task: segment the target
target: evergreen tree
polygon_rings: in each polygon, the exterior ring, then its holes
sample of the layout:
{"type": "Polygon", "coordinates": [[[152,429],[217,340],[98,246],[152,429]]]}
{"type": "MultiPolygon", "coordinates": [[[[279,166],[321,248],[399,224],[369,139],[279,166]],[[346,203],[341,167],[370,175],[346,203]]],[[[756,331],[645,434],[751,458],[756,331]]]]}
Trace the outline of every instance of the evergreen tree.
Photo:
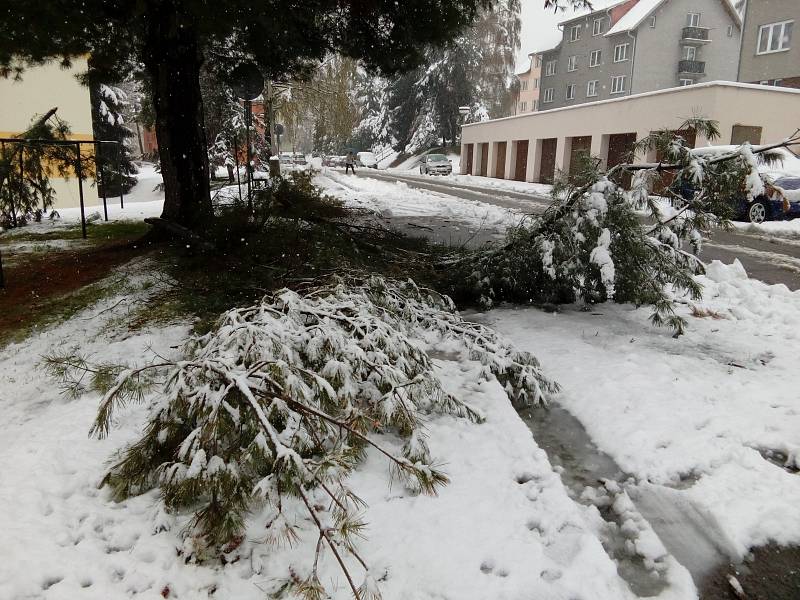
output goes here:
{"type": "Polygon", "coordinates": [[[426,48],[447,41],[473,21],[479,9],[487,7],[492,0],[403,0],[342,1],[338,0],[268,0],[257,4],[247,0],[229,0],[223,3],[193,2],[186,0],[144,0],[140,2],[54,0],[43,3],[18,3],[5,7],[0,18],[0,71],[6,75],[20,75],[28,65],[56,57],[68,63],[71,57],[88,54],[103,78],[117,72],[131,61],[142,64],[152,96],[165,191],[164,218],[191,227],[199,227],[211,217],[208,159],[200,84],[200,70],[210,55],[221,56],[232,66],[246,60],[255,62],[267,78],[287,80],[308,73],[313,64],[332,51],[363,60],[368,67],[391,74],[419,65],[426,59],[426,48]]]}
{"type": "Polygon", "coordinates": [[[456,144],[461,124],[460,106],[471,106],[471,121],[504,116],[511,101],[509,90],[513,80],[514,58],[520,43],[520,0],[498,0],[492,7],[482,10],[475,24],[450,43],[441,48],[426,49],[427,59],[422,67],[389,81],[373,78],[367,78],[357,83],[362,92],[364,116],[358,130],[362,132],[371,132],[377,142],[391,142],[395,149],[411,153],[435,145],[456,144]],[[383,106],[369,101],[377,89],[383,89],[390,108],[388,114],[383,106]]]}
{"type": "Polygon", "coordinates": [[[95,168],[101,172],[100,180],[108,196],[118,196],[121,191],[127,193],[136,183],[135,175],[138,171],[132,161],[131,143],[135,135],[128,127],[122,114],[128,104],[128,96],[121,88],[94,81],[90,71],[89,79],[93,129],[95,139],[121,142],[119,146],[108,144],[100,144],[96,151],[95,168]]]}
{"type": "MultiPolygon", "coordinates": [[[[0,227],[7,228],[24,225],[32,220],[37,220],[54,205],[54,191],[50,184],[50,178],[54,176],[61,177],[73,176],[75,172],[76,149],[74,145],[23,144],[7,142],[0,145],[0,227]]],[[[70,131],[68,124],[58,118],[55,107],[43,115],[34,119],[30,127],[19,138],[62,142],[69,139],[70,131]]]]}

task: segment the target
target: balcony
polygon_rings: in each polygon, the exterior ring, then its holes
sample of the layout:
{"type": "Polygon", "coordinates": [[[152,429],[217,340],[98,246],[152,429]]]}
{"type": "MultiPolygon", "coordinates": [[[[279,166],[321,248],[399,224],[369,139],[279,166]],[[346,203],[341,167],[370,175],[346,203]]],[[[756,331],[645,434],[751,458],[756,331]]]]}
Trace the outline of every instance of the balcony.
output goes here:
{"type": "Polygon", "coordinates": [[[700,76],[705,75],[705,61],[689,60],[679,60],[678,73],[682,75],[691,75],[700,76]]]}
{"type": "Polygon", "coordinates": [[[704,27],[688,26],[682,29],[681,40],[681,44],[687,44],[702,45],[710,42],[709,35],[709,29],[704,27]]]}

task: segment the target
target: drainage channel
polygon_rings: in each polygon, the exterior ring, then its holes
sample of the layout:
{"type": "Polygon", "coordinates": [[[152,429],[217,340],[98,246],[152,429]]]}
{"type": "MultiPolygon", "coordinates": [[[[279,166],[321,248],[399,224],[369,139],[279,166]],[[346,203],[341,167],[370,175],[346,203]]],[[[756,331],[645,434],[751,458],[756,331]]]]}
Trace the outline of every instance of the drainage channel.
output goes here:
{"type": "Polygon", "coordinates": [[[690,487],[694,479],[687,478],[674,488],[637,481],[622,470],[611,457],[597,448],[578,419],[558,404],[553,403],[547,407],[526,408],[519,411],[520,416],[532,432],[536,442],[546,453],[573,498],[581,504],[596,506],[605,523],[600,537],[607,554],[616,562],[619,575],[624,579],[633,593],[640,597],[655,597],[668,587],[667,574],[670,555],[687,569],[698,586],[714,568],[731,560],[736,554],[713,517],[691,502],[681,488],[690,487]],[[654,533],[669,554],[659,556],[652,543],[654,533]]]}

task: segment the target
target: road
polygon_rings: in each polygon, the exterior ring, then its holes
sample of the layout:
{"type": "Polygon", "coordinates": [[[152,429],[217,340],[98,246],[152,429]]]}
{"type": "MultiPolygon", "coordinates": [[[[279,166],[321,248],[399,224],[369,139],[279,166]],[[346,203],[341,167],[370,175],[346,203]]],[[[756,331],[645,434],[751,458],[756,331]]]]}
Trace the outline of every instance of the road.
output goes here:
{"type": "MultiPolygon", "coordinates": [[[[737,257],[750,276],[770,284],[782,283],[793,290],[800,289],[800,240],[739,232],[716,231],[704,244],[701,258],[706,262],[716,259],[730,264],[737,257]]],[[[458,198],[482,202],[516,210],[528,214],[541,214],[550,204],[549,198],[531,193],[524,193],[453,182],[444,178],[399,174],[392,172],[361,169],[356,174],[361,177],[369,177],[392,182],[401,181],[411,187],[449,195],[458,198]]],[[[495,229],[477,228],[473,225],[448,219],[416,218],[404,218],[391,220],[392,226],[417,235],[422,234],[442,243],[474,245],[502,238],[502,231],[495,229]]]]}

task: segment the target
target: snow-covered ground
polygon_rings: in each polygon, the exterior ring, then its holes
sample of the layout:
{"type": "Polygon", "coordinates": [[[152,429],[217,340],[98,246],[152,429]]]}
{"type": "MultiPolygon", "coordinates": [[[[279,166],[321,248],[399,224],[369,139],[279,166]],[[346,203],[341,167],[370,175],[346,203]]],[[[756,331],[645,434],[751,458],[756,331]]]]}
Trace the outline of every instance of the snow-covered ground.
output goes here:
{"type": "Polygon", "coordinates": [[[368,209],[387,217],[409,217],[428,216],[440,219],[453,219],[471,225],[503,228],[519,221],[520,214],[491,204],[461,199],[448,195],[413,188],[402,182],[393,183],[372,178],[348,176],[338,171],[328,170],[317,176],[315,182],[327,192],[341,198],[349,206],[368,209]]]}
{"type": "MultiPolygon", "coordinates": [[[[121,410],[110,438],[100,441],[86,437],[100,398],[93,394],[74,400],[61,395],[57,385],[42,374],[39,364],[44,353],[78,348],[91,359],[142,364],[156,355],[171,357],[190,329],[184,322],[129,332],[116,318],[119,311],[129,310],[159,286],[146,286],[152,266],[144,262],[129,266],[129,288],[122,294],[102,301],[59,326],[0,352],[0,463],[4,468],[0,493],[0,526],[5,538],[0,550],[0,598],[199,598],[214,597],[260,600],[293,572],[303,572],[313,558],[313,535],[290,548],[277,549],[256,543],[263,533],[258,526],[247,532],[254,552],[225,568],[183,564],[180,533],[189,516],[160,513],[156,493],[150,492],[119,504],[110,499],[108,489],[97,487],[113,451],[138,437],[148,409],[140,406],[121,410]]],[[[599,518],[596,513],[573,502],[497,383],[480,382],[481,365],[467,360],[438,361],[446,387],[484,412],[487,422],[478,425],[452,417],[432,418],[427,425],[432,453],[441,458],[452,482],[435,497],[419,497],[388,485],[387,463],[373,452],[352,478],[351,485],[367,503],[368,539],[361,545],[388,600],[442,598],[474,599],[527,597],[552,598],[597,597],[619,599],[632,598],[595,533],[599,518]]],[[[337,599],[349,598],[349,591],[330,556],[322,564],[323,580],[337,599]]],[[[687,577],[678,569],[669,575],[685,587],[687,577]]],[[[312,534],[313,524],[299,523],[300,530],[312,534]]]]}
{"type": "Polygon", "coordinates": [[[597,446],[612,457],[626,473],[640,480],[686,488],[674,493],[698,508],[723,533],[726,544],[741,556],[749,547],[769,542],[800,543],[800,520],[796,514],[800,496],[800,477],[781,466],[800,468],[800,373],[796,367],[800,349],[800,292],[791,292],[783,285],[770,286],[748,278],[739,262],[727,266],[714,261],[700,280],[704,287],[704,300],[695,304],[701,317],[691,317],[688,304],[682,311],[690,320],[686,335],[678,339],[645,323],[649,312],[622,305],[602,305],[589,312],[545,313],[528,309],[506,309],[488,313],[487,319],[521,346],[541,357],[545,369],[565,387],[557,401],[580,420],[597,446]],[[772,451],[772,462],[761,456],[772,451]]]}
{"type": "Polygon", "coordinates": [[[769,221],[759,224],[744,222],[734,222],[734,227],[738,230],[748,233],[760,235],[796,239],[800,238],[800,219],[795,219],[784,221],[769,221]]]}
{"type": "MultiPolygon", "coordinates": [[[[715,542],[739,558],[750,546],[767,542],[800,543],[800,477],[788,468],[800,466],[800,370],[800,293],[750,280],[740,265],[712,264],[700,280],[704,287],[703,301],[680,306],[690,323],[686,335],[678,339],[648,324],[648,310],[622,305],[601,305],[586,313],[567,306],[560,314],[529,308],[502,308],[480,316],[541,360],[545,372],[564,387],[554,400],[582,422],[594,444],[612,457],[630,479],[613,503],[630,546],[665,584],[660,600],[695,600],[697,595],[686,569],[677,563],[632,504],[657,488],[683,513],[690,508],[714,534],[715,542]]],[[[128,288],[53,328],[0,351],[0,532],[0,598],[209,598],[262,599],[292,572],[303,572],[313,558],[313,525],[299,523],[307,534],[292,548],[274,549],[257,543],[264,531],[248,530],[248,556],[223,568],[183,564],[180,533],[189,516],[158,512],[154,491],[118,504],[98,484],[114,451],[138,437],[149,410],[139,405],[120,411],[110,438],[100,441],[86,436],[97,409],[97,395],[68,400],[40,369],[41,355],[60,349],[78,349],[95,360],[143,363],[157,354],[170,357],[191,328],[182,322],[130,331],[119,318],[159,288],[151,264],[143,260],[127,266],[128,288]]],[[[561,477],[510,405],[500,385],[479,380],[479,366],[457,353],[457,347],[439,347],[437,362],[445,387],[486,414],[486,423],[474,424],[450,417],[432,417],[427,426],[432,454],[440,458],[451,481],[436,497],[417,497],[387,483],[387,464],[373,452],[351,478],[351,486],[366,502],[367,539],[360,543],[387,600],[522,598],[623,600],[634,597],[604,548],[608,527],[596,506],[579,502],[563,485],[561,477]]],[[[327,172],[318,182],[349,204],[395,215],[425,215],[504,225],[518,217],[511,211],[380,181],[327,172]]],[[[115,219],[160,213],[156,173],[146,171],[115,219]]],[[[338,600],[351,596],[330,556],[322,564],[323,582],[338,600]]],[[[77,218],[66,210],[65,221],[77,218]]]]}

